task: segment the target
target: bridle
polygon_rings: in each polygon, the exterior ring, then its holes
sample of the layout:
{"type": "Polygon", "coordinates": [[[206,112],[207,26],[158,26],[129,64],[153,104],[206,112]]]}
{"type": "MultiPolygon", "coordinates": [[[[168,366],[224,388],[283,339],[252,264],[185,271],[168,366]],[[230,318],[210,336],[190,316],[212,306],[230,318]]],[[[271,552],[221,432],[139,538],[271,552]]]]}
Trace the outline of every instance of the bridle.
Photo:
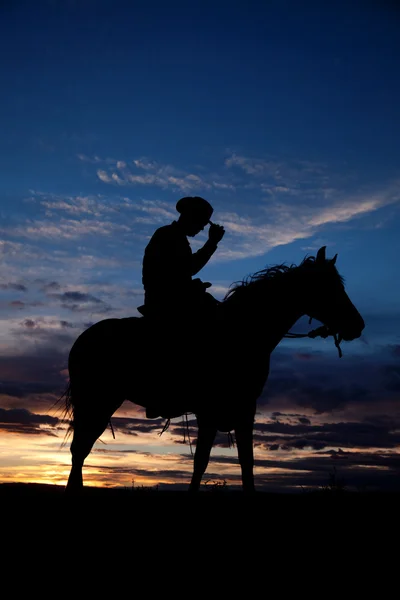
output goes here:
{"type": "MultiPolygon", "coordinates": [[[[289,332],[282,337],[289,338],[303,338],[308,337],[313,339],[319,336],[325,339],[326,338],[331,335],[333,336],[335,345],[338,350],[339,358],[341,358],[343,354],[340,345],[342,338],[335,332],[331,332],[328,326],[323,325],[307,333],[295,333],[289,332]]],[[[311,316],[308,324],[311,324],[312,318],[311,316]]]]}

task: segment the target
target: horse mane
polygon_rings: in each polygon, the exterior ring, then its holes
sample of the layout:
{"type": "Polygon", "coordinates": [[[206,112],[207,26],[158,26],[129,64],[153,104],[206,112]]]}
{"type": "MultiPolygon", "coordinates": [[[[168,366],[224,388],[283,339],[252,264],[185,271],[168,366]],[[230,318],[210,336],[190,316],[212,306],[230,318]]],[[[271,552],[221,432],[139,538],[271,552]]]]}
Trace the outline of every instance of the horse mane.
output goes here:
{"type": "MultiPolygon", "coordinates": [[[[315,256],[306,256],[299,265],[293,264],[288,265],[284,263],[270,266],[248,275],[240,281],[235,282],[231,284],[230,288],[223,299],[223,302],[241,293],[244,289],[252,288],[263,282],[270,282],[278,280],[289,273],[298,272],[298,270],[307,268],[314,264],[315,264],[315,256]]],[[[333,269],[342,284],[344,284],[344,279],[338,272],[335,266],[332,264],[333,269]]]]}

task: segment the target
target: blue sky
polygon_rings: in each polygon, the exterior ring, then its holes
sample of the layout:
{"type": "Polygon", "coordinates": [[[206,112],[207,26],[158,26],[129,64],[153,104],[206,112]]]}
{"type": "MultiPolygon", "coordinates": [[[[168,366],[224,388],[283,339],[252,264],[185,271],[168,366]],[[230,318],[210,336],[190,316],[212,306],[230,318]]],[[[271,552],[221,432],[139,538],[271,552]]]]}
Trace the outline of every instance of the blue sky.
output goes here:
{"type": "MultiPolygon", "coordinates": [[[[332,452],[351,452],[352,472],[365,473],[365,461],[376,460],[375,478],[392,476],[391,464],[397,460],[399,410],[400,282],[397,259],[400,248],[400,154],[399,9],[391,2],[225,2],[127,2],[103,0],[15,2],[0,5],[1,94],[0,99],[0,254],[0,328],[0,443],[4,458],[0,463],[0,480],[63,482],[68,471],[68,452],[58,450],[64,429],[56,417],[49,420],[49,407],[65,384],[67,355],[72,342],[89,323],[111,316],[132,316],[142,302],[141,263],[144,247],[155,228],[176,218],[175,202],[184,195],[203,195],[215,206],[214,220],[224,225],[227,233],[201,277],[214,283],[211,291],[221,299],[231,283],[269,264],[298,262],[325,244],[329,256],[338,253],[337,268],[345,278],[347,291],[367,323],[363,338],[346,345],[340,362],[331,343],[284,340],[273,356],[271,379],[259,403],[256,457],[262,480],[281,487],[295,485],[293,471],[309,472],[318,481],[318,473],[330,471],[332,452]],[[293,445],[283,444],[280,434],[290,428],[293,445]],[[315,434],[318,439],[304,445],[315,434]]],[[[157,428],[136,407],[124,405],[119,415],[120,441],[105,437],[93,453],[89,481],[106,485],[126,483],[139,462],[142,469],[136,478],[147,483],[156,463],[161,481],[172,484],[187,479],[192,460],[187,448],[181,450],[178,427],[160,439],[154,434],[133,439],[132,424],[140,422],[143,432],[157,428]],[[126,463],[121,474],[116,465],[126,463]]],[[[222,472],[234,482],[238,474],[235,453],[222,439],[213,456],[216,474],[222,472]]],[[[194,250],[206,240],[206,232],[191,241],[194,250]]]]}

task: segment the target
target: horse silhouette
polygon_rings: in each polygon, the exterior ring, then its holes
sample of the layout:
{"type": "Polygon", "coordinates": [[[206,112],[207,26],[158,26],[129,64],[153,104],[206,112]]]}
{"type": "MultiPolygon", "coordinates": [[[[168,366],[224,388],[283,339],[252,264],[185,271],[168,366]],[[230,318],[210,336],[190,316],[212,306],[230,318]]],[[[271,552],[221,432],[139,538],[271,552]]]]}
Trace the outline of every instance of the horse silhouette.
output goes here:
{"type": "Polygon", "coordinates": [[[323,323],[317,332],[324,336],[333,335],[338,348],[341,341],[350,341],[360,336],[365,325],[361,316],[346,293],[343,280],[335,266],[336,258],[326,259],[324,245],[315,256],[306,256],[298,266],[278,265],[261,270],[233,285],[216,310],[214,317],[205,322],[200,319],[187,327],[178,328],[170,324],[161,329],[145,317],[115,318],[104,319],[88,328],[76,339],[69,353],[69,384],[64,394],[65,413],[70,422],[68,434],[74,433],[71,445],[72,464],[66,488],[66,493],[80,493],[83,488],[83,465],[93,446],[109,424],[112,416],[126,399],[149,410],[151,414],[168,419],[193,413],[197,420],[198,432],[192,476],[188,490],[197,493],[208,465],[210,454],[217,432],[234,432],[235,436],[244,492],[254,492],[253,428],[257,402],[266,384],[269,373],[271,353],[301,317],[306,315],[323,323]]]}

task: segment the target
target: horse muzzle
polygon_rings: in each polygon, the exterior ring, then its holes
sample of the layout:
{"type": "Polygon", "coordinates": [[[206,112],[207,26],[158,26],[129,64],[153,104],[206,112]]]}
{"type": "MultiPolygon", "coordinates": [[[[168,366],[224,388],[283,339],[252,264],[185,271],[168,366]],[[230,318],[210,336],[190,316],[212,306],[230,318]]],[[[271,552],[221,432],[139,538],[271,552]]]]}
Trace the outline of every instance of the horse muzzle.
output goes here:
{"type": "Polygon", "coordinates": [[[340,337],[344,341],[351,341],[360,337],[365,327],[365,323],[361,316],[357,323],[346,323],[343,327],[343,325],[336,328],[340,337]]]}

